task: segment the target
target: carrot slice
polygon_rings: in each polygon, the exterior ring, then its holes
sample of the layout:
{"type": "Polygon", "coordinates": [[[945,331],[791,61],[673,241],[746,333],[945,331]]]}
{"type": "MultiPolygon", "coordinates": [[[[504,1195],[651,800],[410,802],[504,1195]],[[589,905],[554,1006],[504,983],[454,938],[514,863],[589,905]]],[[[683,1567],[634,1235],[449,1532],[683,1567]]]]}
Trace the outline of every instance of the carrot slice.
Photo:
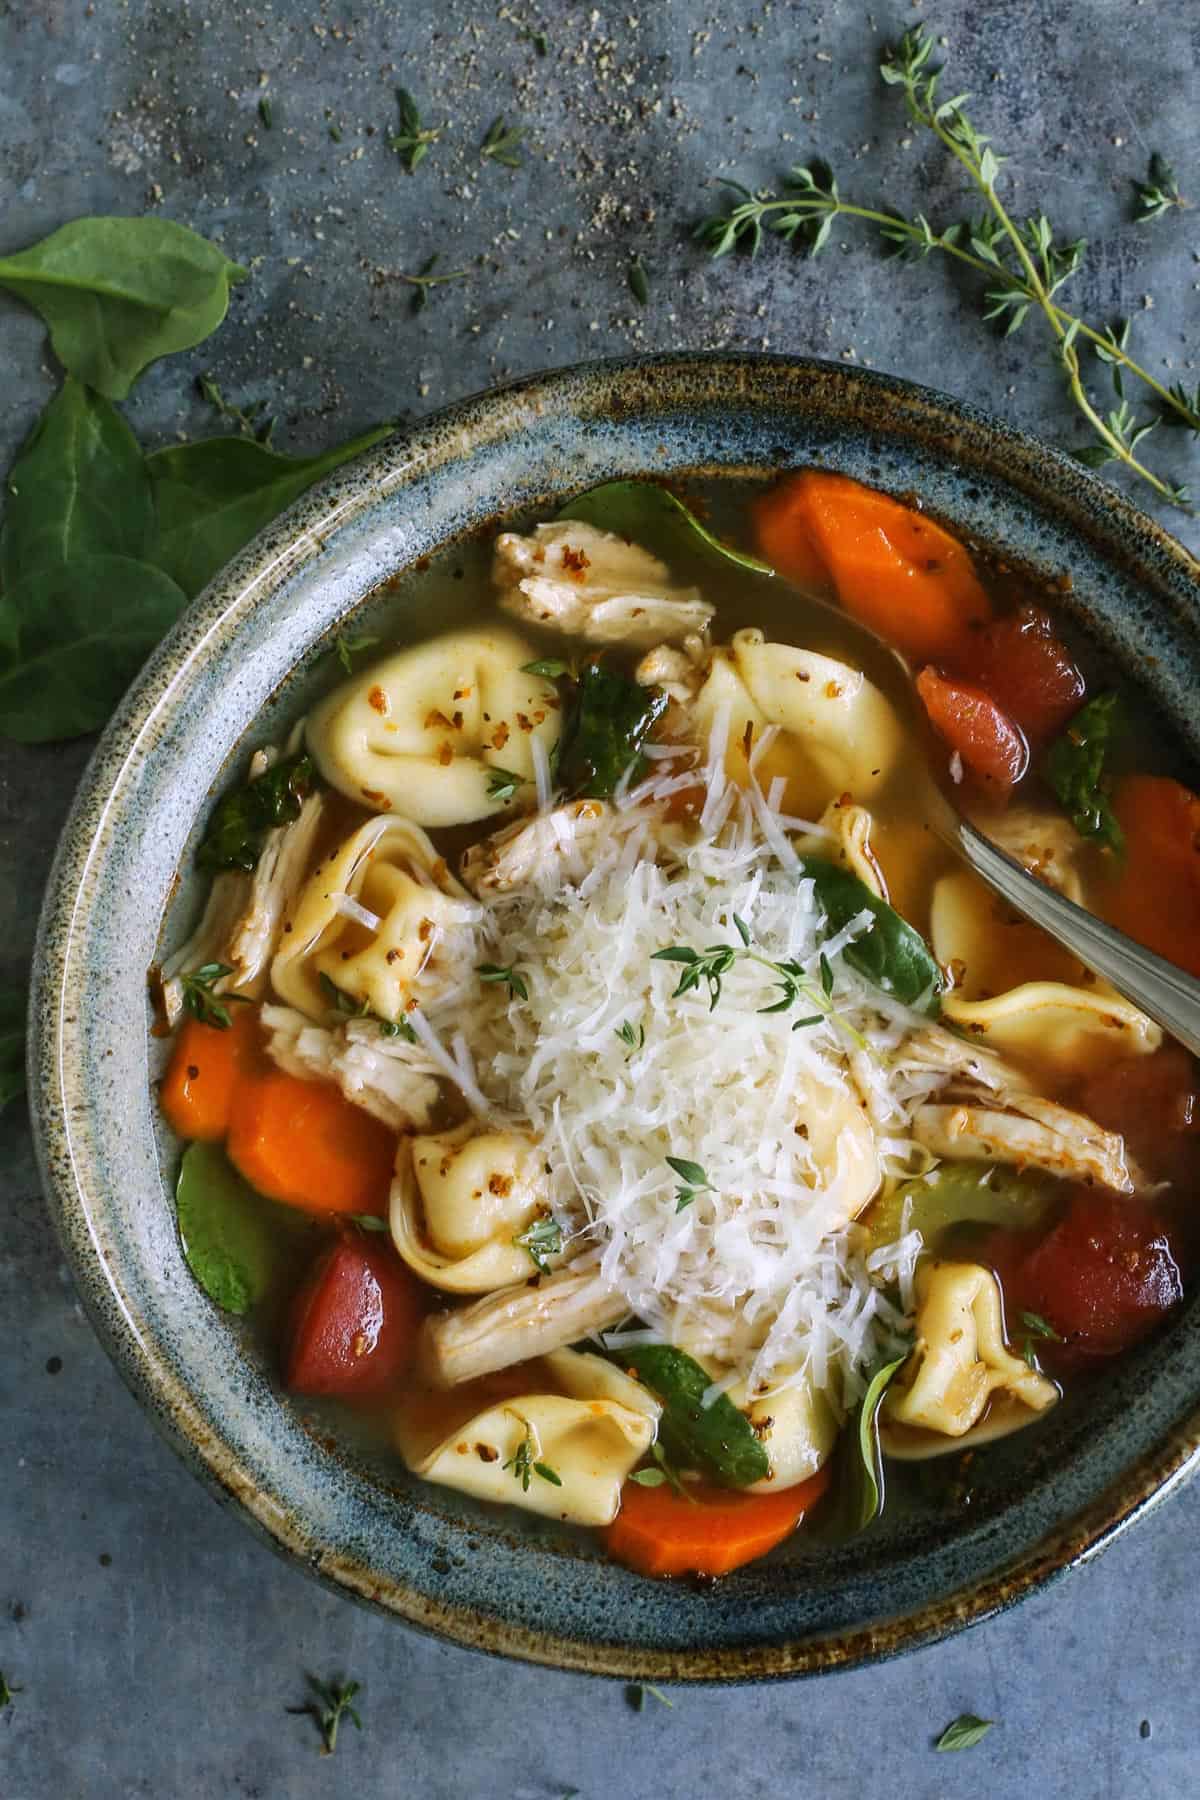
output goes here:
{"type": "Polygon", "coordinates": [[[181,1137],[191,1140],[220,1141],[227,1132],[236,1087],[245,1072],[258,1060],[257,1007],[231,1005],[229,1027],[225,1030],[189,1017],[180,1028],[166,1076],[160,1086],[160,1104],[169,1124],[181,1137]]]}
{"type": "Polygon", "coordinates": [[[830,1477],[825,1467],[806,1482],[774,1492],[752,1494],[689,1482],[687,1499],[666,1486],[649,1489],[631,1481],[623,1487],[620,1513],[603,1534],[607,1551],[617,1561],[647,1576],[722,1575],[763,1555],[789,1536],[824,1491],[830,1477]]]}
{"type": "Polygon", "coordinates": [[[302,1079],[265,1066],[239,1085],[234,1096],[226,1148],[229,1159],[260,1194],[308,1211],[329,1214],[386,1214],[398,1135],[354,1105],[333,1084],[302,1079]]]}
{"type": "Polygon", "coordinates": [[[827,592],[832,586],[830,571],[813,538],[808,517],[807,493],[802,484],[806,477],[792,477],[783,480],[753,501],[751,507],[758,553],[780,573],[798,586],[818,592],[827,592]]]}
{"type": "Polygon", "coordinates": [[[1200,797],[1169,777],[1127,776],[1116,785],[1112,805],[1125,839],[1125,858],[1105,898],[1104,910],[1108,920],[1142,944],[1194,974],[1200,975],[1200,797]]]}
{"type": "Polygon", "coordinates": [[[757,504],[756,519],[760,552],[795,580],[812,581],[808,572],[819,563],[845,609],[914,660],[959,660],[966,652],[973,628],[990,619],[991,607],[964,546],[927,516],[848,477],[815,470],[789,478],[757,504]]]}
{"type": "Polygon", "coordinates": [[[967,771],[995,792],[1006,794],[1026,773],[1030,755],[1024,735],[994,700],[980,687],[940,675],[932,668],[922,669],[915,684],[934,730],[960,755],[967,771]]]}

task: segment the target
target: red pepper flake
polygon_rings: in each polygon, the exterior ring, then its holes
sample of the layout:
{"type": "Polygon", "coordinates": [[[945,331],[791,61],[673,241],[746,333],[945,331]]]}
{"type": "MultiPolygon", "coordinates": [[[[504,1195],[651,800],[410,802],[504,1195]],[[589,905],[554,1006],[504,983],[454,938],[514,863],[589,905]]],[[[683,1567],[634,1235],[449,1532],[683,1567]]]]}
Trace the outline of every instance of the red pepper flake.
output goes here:
{"type": "Polygon", "coordinates": [[[570,573],[582,579],[584,570],[590,566],[590,560],[585,551],[581,549],[575,549],[565,544],[561,551],[561,560],[563,568],[570,573]]]}
{"type": "Polygon", "coordinates": [[[454,752],[453,747],[447,743],[440,746],[438,753],[438,761],[441,766],[448,767],[454,760],[454,752]]]}
{"type": "Polygon", "coordinates": [[[382,715],[386,715],[390,710],[390,704],[387,694],[380,686],[376,685],[369,691],[368,702],[372,708],[382,715]]]}

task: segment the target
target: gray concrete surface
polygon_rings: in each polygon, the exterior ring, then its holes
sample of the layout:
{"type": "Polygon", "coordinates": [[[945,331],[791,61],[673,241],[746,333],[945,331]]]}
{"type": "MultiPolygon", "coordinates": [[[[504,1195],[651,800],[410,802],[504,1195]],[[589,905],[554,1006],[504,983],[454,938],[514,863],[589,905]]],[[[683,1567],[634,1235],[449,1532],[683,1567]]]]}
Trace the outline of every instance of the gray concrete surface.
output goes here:
{"type": "MultiPolygon", "coordinates": [[[[150,372],[130,407],[137,429],[156,442],[212,428],[191,379],[210,368],[234,399],[270,401],[285,448],[313,449],[386,416],[413,416],[509,374],[636,347],[760,346],[849,357],[967,394],[1050,438],[1081,441],[1041,340],[989,338],[966,288],[940,266],[893,271],[857,231],[840,229],[815,265],[771,247],[757,263],[707,264],[685,237],[718,172],[759,183],[816,150],[836,164],[845,190],[949,217],[958,188],[873,76],[875,46],[898,26],[928,15],[1011,165],[1014,199],[1093,241],[1078,295],[1099,318],[1128,313],[1154,366],[1196,380],[1186,344],[1200,278],[1200,212],[1140,228],[1129,222],[1130,181],[1159,146],[1197,188],[1197,18],[1187,6],[1119,0],[944,0],[940,8],[768,2],[467,6],[460,0],[265,0],[235,7],[222,0],[0,0],[0,250],[21,247],[77,213],[158,209],[216,238],[253,269],[219,338],[150,372]],[[399,80],[447,130],[412,178],[386,147],[399,80]],[[480,165],[476,146],[497,112],[531,129],[523,170],[480,165]],[[441,270],[470,269],[416,317],[402,281],[438,250],[441,270]],[[650,272],[650,304],[638,308],[626,284],[635,252],[650,272]]],[[[0,1123],[0,1669],[20,1691],[0,1714],[0,1800],[319,1795],[611,1800],[731,1796],[988,1795],[990,1800],[1167,1800],[1195,1787],[1198,1489],[1178,1497],[1103,1559],[1004,1619],[893,1665],[793,1687],[682,1692],[635,1715],[619,1686],[488,1662],[418,1638],[322,1592],[271,1556],[186,1476],[123,1390],[82,1318],[43,1211],[25,1123],[15,1108],[0,1123]],[[364,1725],[323,1762],[310,1721],[288,1715],[310,1671],[362,1680],[364,1725]],[[983,1746],[955,1758],[932,1753],[934,1734],[963,1709],[1000,1721],[983,1746]]],[[[23,969],[54,836],[87,748],[0,749],[0,975],[23,969]]],[[[54,384],[37,321],[0,297],[0,458],[6,462],[54,384]]],[[[1165,461],[1185,474],[1187,443],[1173,433],[1165,461]]]]}

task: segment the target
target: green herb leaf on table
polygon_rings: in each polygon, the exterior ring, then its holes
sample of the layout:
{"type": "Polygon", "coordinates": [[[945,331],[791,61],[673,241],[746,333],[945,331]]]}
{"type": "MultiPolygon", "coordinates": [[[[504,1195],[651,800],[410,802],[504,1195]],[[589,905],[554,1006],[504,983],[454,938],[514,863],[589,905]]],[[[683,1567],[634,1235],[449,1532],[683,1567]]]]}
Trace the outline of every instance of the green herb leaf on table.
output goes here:
{"type": "Polygon", "coordinates": [[[640,750],[651,730],[668,706],[667,696],[656,689],[647,689],[594,661],[583,666],[565,722],[558,765],[559,783],[570,796],[608,798],[626,775],[635,780],[645,765],[640,750]]]}
{"type": "Polygon", "coordinates": [[[243,408],[227,400],[221,387],[210,373],[205,370],[196,377],[197,391],[219,416],[229,420],[241,434],[270,447],[275,421],[273,417],[263,417],[267,402],[260,399],[243,408]]]}
{"type": "Polygon", "coordinates": [[[0,1110],[25,1091],[25,1049],[28,996],[26,986],[9,983],[0,985],[0,1110]]]}
{"type": "Polygon", "coordinates": [[[314,1695],[303,1705],[285,1709],[290,1715],[311,1716],[316,1723],[322,1739],[321,1755],[333,1755],[336,1751],[339,1729],[343,1717],[349,1718],[358,1730],[362,1731],[362,1719],[353,1703],[362,1686],[357,1681],[324,1683],[309,1675],[309,1683],[314,1695]]]}
{"type": "Polygon", "coordinates": [[[1123,849],[1123,835],[1106,793],[1105,766],[1121,717],[1119,697],[1114,691],[1098,695],[1079,710],[1061,736],[1049,748],[1042,768],[1046,778],[1080,836],[1120,853],[1123,849]]]}
{"type": "Polygon", "coordinates": [[[666,488],[651,481],[631,481],[608,482],[576,496],[557,512],[557,519],[576,519],[637,543],[669,562],[682,555],[730,563],[746,571],[769,576],[775,573],[770,565],[717,537],[684,502],[666,488]]]}
{"type": "Polygon", "coordinates": [[[1174,170],[1158,151],[1151,154],[1146,180],[1134,182],[1136,200],[1135,217],[1138,222],[1147,222],[1160,218],[1173,209],[1186,208],[1189,204],[1180,191],[1174,170]]]}
{"type": "Polygon", "coordinates": [[[547,1273],[550,1267],[549,1258],[559,1255],[563,1246],[563,1236],[561,1224],[553,1215],[543,1214],[512,1240],[515,1246],[525,1249],[539,1273],[547,1273]]]}
{"type": "Polygon", "coordinates": [[[960,1715],[945,1728],[935,1742],[934,1749],[940,1752],[953,1752],[968,1749],[976,1745],[993,1727],[996,1721],[983,1719],[973,1714],[965,1713],[960,1715]]]}
{"type": "Polygon", "coordinates": [[[199,866],[209,869],[237,868],[251,873],[255,867],[268,831],[297,819],[304,799],[315,789],[317,777],[311,758],[302,752],[277,762],[260,776],[228,791],[218,802],[196,856],[199,866]]]}
{"type": "Polygon", "coordinates": [[[197,1141],[184,1152],[176,1193],[178,1228],[186,1262],[202,1289],[217,1305],[234,1314],[245,1314],[266,1293],[277,1258],[277,1246],[273,1243],[265,1203],[238,1175],[218,1145],[197,1141]]]}
{"type": "Polygon", "coordinates": [[[28,743],[66,739],[99,729],[106,723],[133,676],[183,610],[187,597],[174,581],[159,569],[123,556],[91,555],[35,572],[5,591],[0,606],[0,646],[9,653],[0,663],[0,734],[28,743]]]}
{"type": "Polygon", "coordinates": [[[397,271],[396,278],[414,288],[411,304],[411,311],[416,314],[427,305],[431,290],[446,284],[469,278],[470,271],[465,269],[455,270],[440,274],[434,273],[441,256],[436,252],[424,262],[416,275],[397,271]]]}
{"type": "Polygon", "coordinates": [[[480,147],[481,158],[492,160],[512,169],[521,168],[523,161],[519,148],[527,134],[526,128],[520,126],[508,127],[500,115],[491,124],[480,147]]]}
{"type": "Polygon", "coordinates": [[[48,403],[9,471],[0,541],[0,586],[9,591],[42,569],[59,567],[96,554],[140,560],[154,524],[152,494],[141,450],[129,426],[111,403],[69,375],[58,393],[48,403]]]}
{"type": "Polygon", "coordinates": [[[196,596],[229,560],[315,482],[389,435],[391,427],[385,424],[317,456],[293,458],[249,439],[233,436],[214,438],[159,451],[146,458],[157,511],[157,525],[145,557],[172,578],[189,598],[196,596]]]}
{"type": "Polygon", "coordinates": [[[721,1393],[707,1407],[701,1404],[712,1380],[702,1366],[684,1352],[671,1346],[638,1344],[605,1349],[609,1358],[643,1382],[662,1402],[663,1412],[659,1426],[659,1442],[675,1467],[693,1469],[724,1485],[742,1488],[767,1477],[771,1468],[766,1452],[746,1417],[721,1393]]]}
{"type": "Polygon", "coordinates": [[[647,1696],[654,1698],[659,1704],[668,1709],[673,1709],[673,1701],[656,1686],[646,1683],[630,1683],[626,1689],[626,1702],[634,1712],[641,1713],[644,1709],[647,1696]]]}
{"type": "Polygon", "coordinates": [[[4,1672],[0,1670],[0,1711],[12,1703],[16,1695],[25,1691],[22,1687],[10,1683],[4,1672]]]}
{"type": "Polygon", "coordinates": [[[921,935],[892,908],[849,871],[820,858],[808,857],[801,859],[801,876],[814,881],[816,899],[825,915],[829,934],[834,935],[864,911],[872,915],[873,926],[842,949],[842,959],[875,987],[909,1007],[934,1018],[939,1012],[943,978],[940,968],[921,935]]]}
{"type": "Polygon", "coordinates": [[[225,318],[231,285],[245,279],[247,271],[188,228],[162,218],[84,217],[66,224],[31,248],[0,260],[0,283],[41,314],[49,329],[53,350],[65,369],[109,399],[123,399],[142,370],[163,355],[193,347],[209,336],[225,318]]]}
{"type": "Polygon", "coordinates": [[[215,961],[179,975],[183,1008],[200,1022],[222,1030],[229,1029],[232,1021],[228,1008],[230,1003],[249,1003],[249,996],[232,993],[219,997],[213,992],[216,982],[232,974],[231,966],[215,961]]]}
{"type": "Polygon", "coordinates": [[[628,266],[627,280],[630,291],[639,305],[645,306],[649,300],[649,279],[646,269],[639,256],[635,257],[628,266]]]}
{"type": "Polygon", "coordinates": [[[399,129],[386,138],[389,148],[395,151],[410,174],[414,173],[428,154],[430,148],[440,138],[444,125],[424,126],[416,100],[406,88],[398,87],[395,92],[399,110],[399,129]]]}

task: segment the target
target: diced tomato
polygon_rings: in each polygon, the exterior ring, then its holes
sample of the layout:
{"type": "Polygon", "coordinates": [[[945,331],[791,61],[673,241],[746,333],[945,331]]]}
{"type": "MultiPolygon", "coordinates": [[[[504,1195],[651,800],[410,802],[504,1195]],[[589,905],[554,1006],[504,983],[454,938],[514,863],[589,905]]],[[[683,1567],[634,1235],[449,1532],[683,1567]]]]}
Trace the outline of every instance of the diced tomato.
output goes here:
{"type": "Polygon", "coordinates": [[[419,1287],[388,1241],[347,1234],[321,1257],[294,1304],[290,1337],[284,1353],[285,1384],[296,1393],[360,1400],[377,1398],[395,1384],[412,1359],[423,1309],[419,1287]]]}
{"type": "Polygon", "coordinates": [[[1045,1235],[1035,1240],[1010,1232],[995,1232],[988,1240],[985,1255],[1002,1279],[1010,1337],[1020,1340],[1023,1312],[1036,1313],[1060,1335],[1061,1343],[1038,1337],[1037,1352],[1051,1368],[1076,1366],[1121,1352],[1145,1337],[1182,1298],[1182,1282],[1166,1220],[1154,1204],[1080,1186],[1071,1192],[1064,1215],[1045,1235]]]}
{"type": "Polygon", "coordinates": [[[1165,777],[1136,775],[1119,780],[1113,795],[1113,808],[1125,839],[1125,854],[1101,902],[1105,916],[1134,939],[1196,975],[1200,975],[1200,798],[1181,784],[1165,777]]]}
{"type": "Polygon", "coordinates": [[[1032,605],[1023,605],[1017,611],[991,621],[974,633],[959,672],[990,695],[1035,747],[1043,745],[1061,731],[1086,698],[1085,679],[1064,644],[1056,636],[1048,613],[1032,605]]]}
{"type": "Polygon", "coordinates": [[[943,675],[928,666],[917,677],[916,686],[934,729],[961,757],[964,767],[975,779],[1004,796],[1025,775],[1029,760],[1029,749],[1021,730],[986,691],[971,683],[943,675]]]}
{"type": "Polygon", "coordinates": [[[1078,1096],[1078,1109],[1108,1130],[1121,1134],[1144,1171],[1155,1180],[1181,1181],[1200,1171],[1200,1080],[1194,1060],[1178,1045],[1166,1044],[1151,1055],[1131,1057],[1113,1063],[1087,1080],[1078,1096]]]}

